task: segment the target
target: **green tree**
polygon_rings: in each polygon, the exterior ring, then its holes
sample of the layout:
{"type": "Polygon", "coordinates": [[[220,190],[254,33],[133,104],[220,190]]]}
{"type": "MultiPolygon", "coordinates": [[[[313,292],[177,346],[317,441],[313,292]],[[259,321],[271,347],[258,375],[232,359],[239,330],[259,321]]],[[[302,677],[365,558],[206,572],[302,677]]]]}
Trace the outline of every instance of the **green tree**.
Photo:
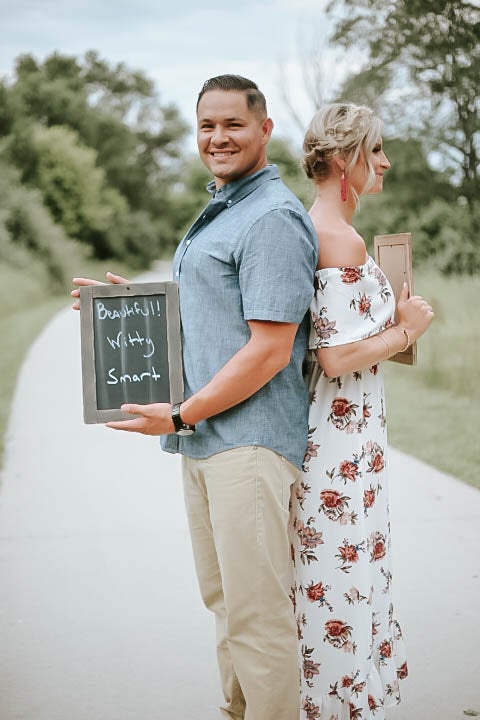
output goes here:
{"type": "Polygon", "coordinates": [[[101,258],[112,252],[116,256],[123,252],[138,253],[136,264],[146,262],[172,243],[178,227],[171,190],[179,178],[183,161],[181,145],[188,129],[175,106],[161,103],[153,84],[143,73],[129,70],[124,64],[110,65],[91,50],[83,60],[55,53],[40,63],[28,54],[16,59],[14,82],[0,81],[0,135],[8,139],[9,160],[22,170],[22,180],[32,185],[40,184],[45,192],[45,199],[58,221],[66,223],[67,231],[90,243],[101,258]],[[38,126],[52,130],[61,125],[62,140],[56,151],[41,143],[38,126]],[[66,191],[69,171],[75,178],[77,193],[72,195],[69,206],[66,191]],[[76,140],[67,140],[66,129],[75,133],[76,140]],[[56,187],[52,178],[58,172],[56,187]],[[73,165],[70,172],[67,165],[71,161],[73,165]],[[58,160],[62,148],[63,160],[58,160]],[[74,212],[74,202],[80,203],[74,212]]]}
{"type": "Polygon", "coordinates": [[[478,199],[480,189],[479,166],[480,144],[480,126],[478,92],[480,77],[480,10],[477,4],[461,0],[392,0],[386,3],[381,0],[332,0],[329,11],[336,20],[333,42],[344,47],[356,46],[365,58],[363,69],[349,78],[342,90],[342,96],[381,107],[380,114],[390,105],[389,122],[394,132],[416,129],[424,138],[428,149],[438,151],[446,166],[454,170],[460,193],[465,197],[474,215],[473,206],[478,199]],[[405,125],[404,118],[409,118],[410,128],[405,125]]]}
{"type": "MultiPolygon", "coordinates": [[[[96,166],[96,152],[80,143],[77,132],[64,127],[58,126],[46,127],[36,126],[34,133],[33,144],[37,162],[33,178],[34,183],[42,191],[46,206],[49,208],[55,221],[62,225],[69,236],[91,244],[93,236],[104,236],[108,227],[113,224],[116,215],[125,215],[127,211],[127,203],[119,193],[107,186],[103,169],[96,166]]],[[[104,255],[107,248],[96,248],[98,256],[104,255]]]]}
{"type": "Polygon", "coordinates": [[[278,137],[273,137],[270,141],[267,149],[268,161],[277,165],[279,169],[279,173],[285,183],[299,198],[308,209],[313,202],[313,191],[311,183],[308,179],[302,167],[300,157],[292,148],[291,144],[287,139],[278,137]]]}
{"type": "Polygon", "coordinates": [[[76,259],[79,264],[83,263],[88,254],[83,248],[68,237],[61,226],[55,223],[44,204],[40,191],[27,187],[21,183],[19,172],[5,162],[0,153],[0,264],[14,271],[18,271],[35,278],[35,285],[45,286],[45,293],[63,291],[70,285],[71,267],[69,263],[76,259]]]}

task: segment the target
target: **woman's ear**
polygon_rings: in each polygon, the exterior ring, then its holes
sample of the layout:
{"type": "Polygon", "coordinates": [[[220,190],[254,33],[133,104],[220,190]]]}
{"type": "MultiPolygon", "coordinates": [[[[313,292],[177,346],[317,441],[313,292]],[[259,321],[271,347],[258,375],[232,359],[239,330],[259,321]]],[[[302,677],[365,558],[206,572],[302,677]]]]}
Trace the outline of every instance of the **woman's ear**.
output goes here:
{"type": "Polygon", "coordinates": [[[339,155],[334,155],[332,159],[332,162],[334,162],[340,171],[343,172],[345,171],[346,164],[344,159],[339,155]]]}

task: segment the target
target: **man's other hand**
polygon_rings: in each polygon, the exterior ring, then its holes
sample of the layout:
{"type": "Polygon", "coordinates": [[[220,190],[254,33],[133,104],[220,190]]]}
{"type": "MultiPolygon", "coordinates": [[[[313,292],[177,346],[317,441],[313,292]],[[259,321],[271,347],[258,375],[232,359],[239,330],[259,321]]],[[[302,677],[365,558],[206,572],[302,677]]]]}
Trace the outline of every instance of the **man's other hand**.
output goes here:
{"type": "MultiPolygon", "coordinates": [[[[89,278],[78,278],[76,277],[72,279],[73,284],[78,287],[71,292],[71,297],[77,298],[71,307],[75,310],[80,310],[80,305],[79,301],[80,293],[79,288],[83,286],[98,285],[108,284],[89,278]]],[[[109,283],[114,284],[128,284],[130,281],[122,276],[116,275],[110,272],[106,272],[106,277],[109,283]]]]}
{"type": "Polygon", "coordinates": [[[155,403],[151,404],[125,404],[121,406],[121,410],[125,413],[140,416],[129,420],[117,421],[113,421],[106,423],[107,427],[118,430],[122,430],[130,432],[136,432],[147,435],[162,435],[174,432],[174,427],[171,415],[171,405],[168,403],[155,403]]]}

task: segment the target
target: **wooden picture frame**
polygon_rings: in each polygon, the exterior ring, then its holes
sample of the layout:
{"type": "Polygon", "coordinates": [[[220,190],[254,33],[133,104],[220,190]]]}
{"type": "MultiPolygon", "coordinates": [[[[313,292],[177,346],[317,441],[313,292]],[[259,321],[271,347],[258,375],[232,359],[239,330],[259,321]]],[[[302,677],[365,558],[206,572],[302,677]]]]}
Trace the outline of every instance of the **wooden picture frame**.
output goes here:
{"type": "Polygon", "coordinates": [[[99,423],[133,418],[119,410],[123,403],[148,404],[158,402],[180,403],[183,399],[183,369],[181,345],[178,285],[174,282],[93,285],[80,288],[82,377],[84,423],[99,423]]]}
{"type": "MultiPolygon", "coordinates": [[[[374,239],[375,261],[385,274],[392,288],[396,302],[406,281],[411,296],[414,292],[411,238],[411,233],[399,233],[386,235],[376,235],[374,239]]],[[[417,361],[417,346],[415,341],[407,350],[400,352],[388,359],[408,365],[415,365],[417,361]]]]}

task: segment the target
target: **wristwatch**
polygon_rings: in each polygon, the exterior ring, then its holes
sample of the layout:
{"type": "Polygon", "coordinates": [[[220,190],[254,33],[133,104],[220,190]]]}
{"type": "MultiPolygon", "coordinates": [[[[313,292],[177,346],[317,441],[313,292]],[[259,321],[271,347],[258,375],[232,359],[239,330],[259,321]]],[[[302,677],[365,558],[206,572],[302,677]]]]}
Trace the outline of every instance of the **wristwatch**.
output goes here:
{"type": "Polygon", "coordinates": [[[191,425],[184,422],[183,421],[180,414],[180,409],[181,403],[177,403],[172,405],[171,411],[171,415],[175,430],[175,433],[180,436],[187,436],[193,434],[195,431],[195,425],[191,425]]]}

